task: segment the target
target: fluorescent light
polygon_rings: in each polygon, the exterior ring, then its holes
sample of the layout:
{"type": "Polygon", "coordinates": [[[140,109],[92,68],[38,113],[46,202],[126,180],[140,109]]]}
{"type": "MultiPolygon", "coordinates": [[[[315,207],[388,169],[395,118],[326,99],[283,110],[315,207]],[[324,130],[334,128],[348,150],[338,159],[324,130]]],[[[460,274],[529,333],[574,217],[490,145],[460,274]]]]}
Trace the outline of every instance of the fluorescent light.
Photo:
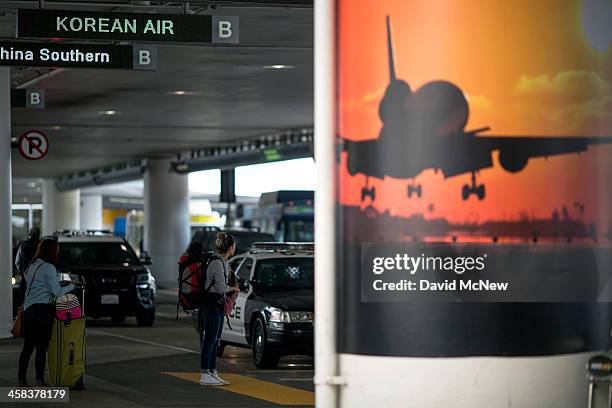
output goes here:
{"type": "Polygon", "coordinates": [[[199,92],[190,91],[182,90],[176,90],[174,91],[170,91],[166,92],[167,95],[178,96],[182,96],[195,95],[199,93],[199,92]]]}
{"type": "Polygon", "coordinates": [[[295,67],[292,65],[276,64],[274,65],[266,65],[261,68],[268,69],[290,69],[295,67]]]}
{"type": "Polygon", "coordinates": [[[103,111],[99,111],[98,114],[101,115],[107,115],[111,116],[113,115],[117,115],[121,114],[121,112],[114,110],[105,110],[103,111]]]}

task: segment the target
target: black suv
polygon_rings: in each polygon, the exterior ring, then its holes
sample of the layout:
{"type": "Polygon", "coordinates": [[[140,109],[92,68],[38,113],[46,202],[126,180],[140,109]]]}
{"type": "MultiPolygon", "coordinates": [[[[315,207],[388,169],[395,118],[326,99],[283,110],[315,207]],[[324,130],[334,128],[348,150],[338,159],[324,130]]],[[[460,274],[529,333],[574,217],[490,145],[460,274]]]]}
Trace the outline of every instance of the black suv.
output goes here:
{"type": "MultiPolygon", "coordinates": [[[[240,229],[225,229],[223,231],[234,236],[236,240],[236,254],[241,254],[250,250],[254,242],[267,242],[276,241],[272,234],[260,232],[258,230],[240,229]]],[[[200,227],[194,231],[192,241],[201,243],[204,248],[210,250],[215,250],[215,244],[216,234],[222,230],[216,227],[200,227]]]]}
{"type": "Polygon", "coordinates": [[[58,273],[69,274],[71,280],[84,282],[85,286],[85,315],[96,318],[111,317],[114,322],[121,322],[129,315],[135,315],[138,326],[153,326],[156,306],[156,286],[154,278],[145,266],[150,263],[147,256],[140,260],[126,240],[109,234],[87,233],[69,233],[58,236],[60,251],[58,273]]]}
{"type": "MultiPolygon", "coordinates": [[[[275,368],[283,355],[313,355],[314,293],[314,244],[258,243],[247,253],[233,257],[229,262],[231,267],[236,273],[240,289],[235,306],[224,327],[218,356],[222,356],[225,345],[231,345],[251,348],[255,365],[259,368],[275,368]]],[[[196,313],[192,313],[194,327],[198,331],[196,313]]]]}

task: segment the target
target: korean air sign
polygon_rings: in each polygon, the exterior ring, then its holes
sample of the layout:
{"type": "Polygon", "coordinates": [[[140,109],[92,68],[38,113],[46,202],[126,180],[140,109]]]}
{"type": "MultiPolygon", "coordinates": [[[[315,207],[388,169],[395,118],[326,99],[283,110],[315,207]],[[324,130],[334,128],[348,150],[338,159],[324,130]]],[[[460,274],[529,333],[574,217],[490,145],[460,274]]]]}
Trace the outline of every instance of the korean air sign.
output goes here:
{"type": "Polygon", "coordinates": [[[61,38],[124,41],[179,42],[219,43],[224,44],[237,44],[239,40],[239,18],[235,16],[214,16],[208,15],[176,14],[128,13],[55,10],[36,10],[24,9],[18,11],[18,38],[61,38]]]}

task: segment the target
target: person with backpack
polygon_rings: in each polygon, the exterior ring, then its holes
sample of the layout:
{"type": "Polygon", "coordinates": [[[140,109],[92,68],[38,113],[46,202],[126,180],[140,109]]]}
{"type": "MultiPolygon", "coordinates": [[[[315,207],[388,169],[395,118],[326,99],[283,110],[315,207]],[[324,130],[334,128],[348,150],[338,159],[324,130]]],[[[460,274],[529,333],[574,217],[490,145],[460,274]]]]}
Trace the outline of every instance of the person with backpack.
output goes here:
{"type": "Polygon", "coordinates": [[[58,296],[66,294],[74,289],[73,283],[61,288],[56,269],[59,252],[59,243],[55,237],[50,236],[41,238],[31,263],[23,273],[24,278],[27,282],[27,289],[23,306],[23,334],[25,340],[19,358],[18,387],[28,387],[26,375],[31,355],[36,350],[35,364],[36,374],[36,386],[46,386],[44,376],[47,351],[52,332],[55,310],[55,300],[58,296]]]}
{"type": "Polygon", "coordinates": [[[216,249],[205,271],[203,282],[204,295],[202,304],[200,308],[200,315],[202,320],[200,324],[204,329],[204,334],[201,346],[201,370],[200,385],[226,385],[230,383],[219,377],[216,366],[217,352],[221,337],[223,328],[224,305],[226,296],[230,296],[239,291],[238,285],[228,286],[227,282],[230,269],[228,261],[234,254],[236,247],[236,242],[233,236],[224,232],[218,232],[215,243],[216,249]]]}
{"type": "Polygon", "coordinates": [[[15,258],[15,265],[19,273],[24,274],[27,268],[30,264],[34,258],[40,239],[40,235],[41,233],[39,228],[35,226],[30,229],[28,237],[24,240],[20,242],[15,258]]]}

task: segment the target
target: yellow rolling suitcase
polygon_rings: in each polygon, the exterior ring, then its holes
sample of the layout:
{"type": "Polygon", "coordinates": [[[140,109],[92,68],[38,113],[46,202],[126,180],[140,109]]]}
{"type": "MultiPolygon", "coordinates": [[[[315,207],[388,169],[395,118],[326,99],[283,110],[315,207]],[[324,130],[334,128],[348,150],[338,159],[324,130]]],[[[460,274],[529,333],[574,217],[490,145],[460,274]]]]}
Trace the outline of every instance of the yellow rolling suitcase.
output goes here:
{"type": "Polygon", "coordinates": [[[62,320],[58,318],[55,319],[48,351],[48,361],[50,384],[57,387],[69,387],[73,389],[82,389],[84,386],[84,379],[86,350],[85,329],[85,316],[83,312],[80,317],[75,319],[62,320]]]}

